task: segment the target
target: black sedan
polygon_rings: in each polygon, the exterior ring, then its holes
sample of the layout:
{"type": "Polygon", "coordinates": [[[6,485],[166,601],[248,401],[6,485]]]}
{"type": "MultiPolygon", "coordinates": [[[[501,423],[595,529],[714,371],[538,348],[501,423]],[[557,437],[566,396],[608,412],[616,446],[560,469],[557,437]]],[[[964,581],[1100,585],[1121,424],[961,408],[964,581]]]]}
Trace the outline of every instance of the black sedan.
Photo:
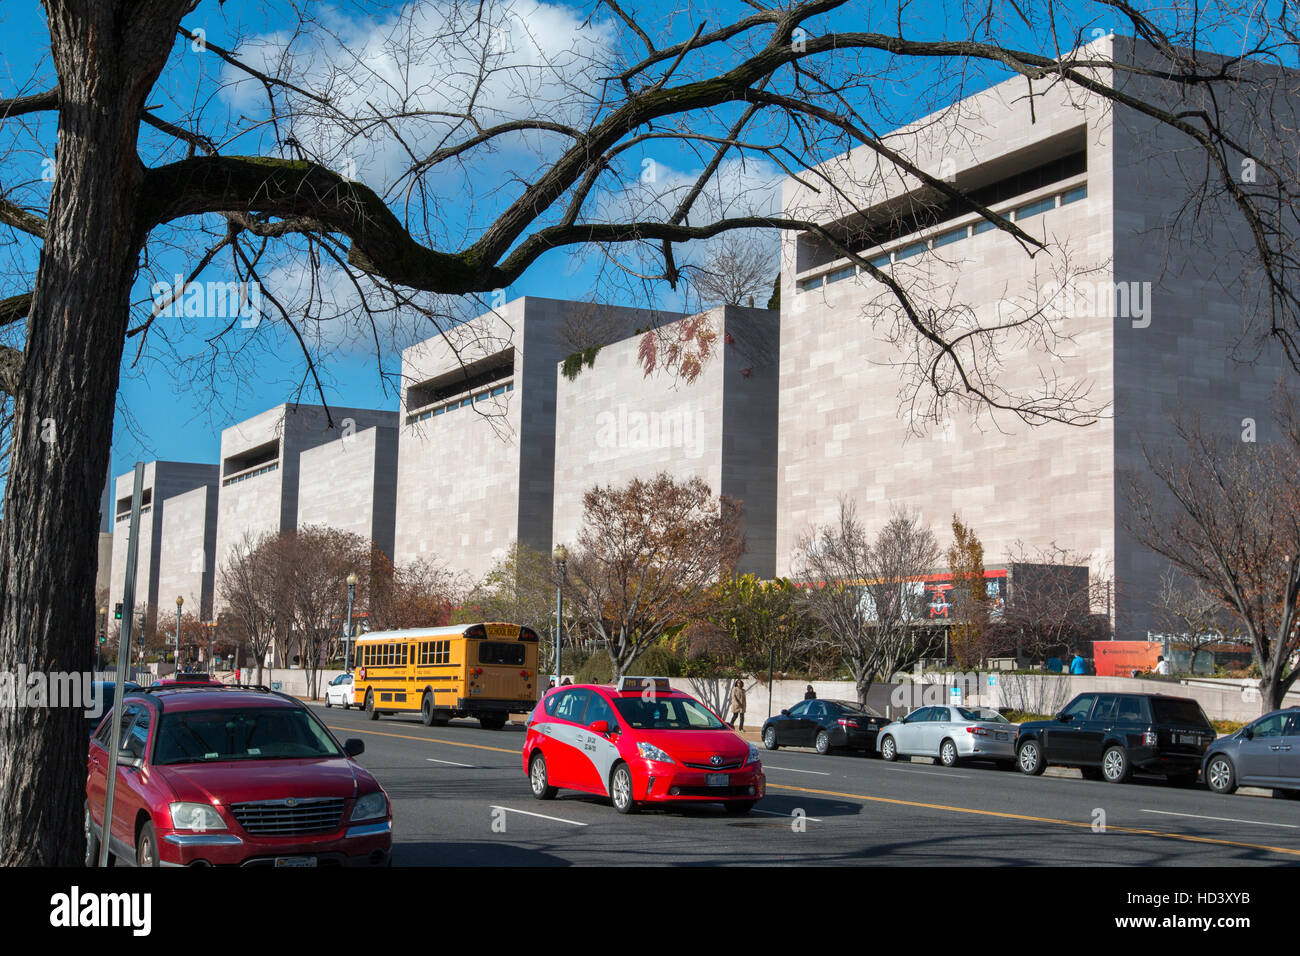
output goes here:
{"type": "Polygon", "coordinates": [[[763,726],[762,739],[767,750],[776,750],[781,746],[810,746],[825,755],[835,749],[848,749],[871,753],[875,751],[876,738],[880,728],[888,724],[890,720],[872,709],[851,701],[814,699],[803,701],[767,720],[763,726]]]}

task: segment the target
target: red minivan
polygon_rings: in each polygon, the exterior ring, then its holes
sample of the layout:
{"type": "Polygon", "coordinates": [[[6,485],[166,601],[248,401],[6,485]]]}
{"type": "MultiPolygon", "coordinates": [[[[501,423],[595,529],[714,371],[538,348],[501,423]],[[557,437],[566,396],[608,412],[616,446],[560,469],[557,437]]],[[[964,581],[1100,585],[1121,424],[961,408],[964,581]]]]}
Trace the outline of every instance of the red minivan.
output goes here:
{"type": "Polygon", "coordinates": [[[353,759],[365,749],[360,739],[341,744],[307,707],[288,695],[260,689],[174,685],[131,692],[101,722],[90,742],[85,815],[88,865],[98,861],[109,765],[115,764],[117,777],[109,850],[115,860],[140,865],[381,866],[391,864],[391,803],[376,779],[353,759]],[[121,719],[120,750],[115,762],[108,759],[113,719],[121,719]]]}
{"type": "Polygon", "coordinates": [[[633,813],[643,804],[722,803],[730,814],[746,814],[765,793],[765,780],[757,747],[744,739],[697,699],[671,688],[666,678],[624,677],[617,686],[567,685],[551,689],[538,703],[531,715],[521,758],[535,798],[550,799],[562,788],[609,796],[619,813],[633,813]]]}

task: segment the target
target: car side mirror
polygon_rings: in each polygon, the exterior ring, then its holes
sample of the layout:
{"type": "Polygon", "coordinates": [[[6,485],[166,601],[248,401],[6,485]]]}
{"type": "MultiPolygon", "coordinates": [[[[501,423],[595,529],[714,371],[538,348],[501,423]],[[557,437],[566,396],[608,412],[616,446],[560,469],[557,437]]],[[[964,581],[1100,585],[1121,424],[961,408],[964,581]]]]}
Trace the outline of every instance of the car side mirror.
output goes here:
{"type": "Polygon", "coordinates": [[[355,757],[361,755],[365,750],[365,746],[364,741],[358,738],[348,738],[344,744],[344,752],[349,757],[355,757]]]}
{"type": "Polygon", "coordinates": [[[1059,713],[1056,719],[1060,722],[1065,723],[1070,723],[1073,719],[1073,715],[1066,713],[1059,713]]]}
{"type": "Polygon", "coordinates": [[[603,720],[598,720],[589,725],[589,729],[596,734],[606,735],[610,733],[610,727],[607,721],[602,719],[603,720]]]}
{"type": "Polygon", "coordinates": [[[1246,740],[1253,739],[1253,730],[1249,727],[1243,727],[1240,732],[1241,736],[1246,740]]]}
{"type": "Polygon", "coordinates": [[[788,716],[790,715],[790,711],[788,709],[784,709],[780,711],[780,712],[782,716],[788,716]]]}
{"type": "Polygon", "coordinates": [[[128,752],[119,752],[116,762],[118,767],[126,767],[134,769],[139,769],[143,767],[143,762],[142,758],[136,757],[128,752]]]}

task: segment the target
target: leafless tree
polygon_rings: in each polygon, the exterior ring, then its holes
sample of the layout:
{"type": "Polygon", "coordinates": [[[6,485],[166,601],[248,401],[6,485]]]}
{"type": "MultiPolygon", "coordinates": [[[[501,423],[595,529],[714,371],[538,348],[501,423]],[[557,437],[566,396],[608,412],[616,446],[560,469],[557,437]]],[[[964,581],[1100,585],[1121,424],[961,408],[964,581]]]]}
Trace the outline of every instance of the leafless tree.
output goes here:
{"type": "Polygon", "coordinates": [[[1290,397],[1281,393],[1278,416],[1285,438],[1271,443],[1243,442],[1205,428],[1199,421],[1175,420],[1172,430],[1176,445],[1171,451],[1143,449],[1153,480],[1132,479],[1128,493],[1131,515],[1127,527],[1137,540],[1168,560],[1177,571],[1215,597],[1234,616],[1252,647],[1262,675],[1260,691],[1264,710],[1277,709],[1298,675],[1289,662],[1300,647],[1300,494],[1300,433],[1290,397]]]}
{"type": "Polygon", "coordinates": [[[221,618],[237,636],[250,658],[249,663],[256,661],[256,682],[261,684],[266,656],[275,638],[278,603],[279,555],[275,547],[275,535],[267,534],[255,538],[247,532],[232,549],[217,583],[218,602],[225,607],[221,618]]]}
{"type": "Polygon", "coordinates": [[[1171,567],[1161,574],[1159,589],[1152,604],[1159,624],[1165,632],[1176,639],[1176,643],[1187,649],[1191,656],[1191,668],[1195,668],[1198,656],[1213,645],[1241,638],[1241,627],[1234,619],[1229,608],[1207,591],[1200,582],[1187,582],[1171,567]]]}
{"type": "Polygon", "coordinates": [[[751,307],[764,304],[771,290],[772,278],[778,271],[779,262],[775,247],[768,247],[761,241],[735,234],[723,237],[704,264],[691,272],[691,279],[704,305],[726,304],[751,307]]]}
{"type": "Polygon", "coordinates": [[[1008,561],[1010,572],[1009,588],[1000,617],[994,624],[1000,646],[1040,659],[1108,636],[1107,603],[1113,598],[1111,577],[1105,568],[1091,568],[1088,556],[1072,551],[1053,542],[1045,547],[1031,548],[1018,540],[1009,551],[1008,561]]]}
{"type": "Polygon", "coordinates": [[[705,482],[697,477],[678,482],[665,472],[649,480],[634,479],[624,487],[596,486],[585,493],[583,523],[576,550],[568,559],[566,594],[581,625],[607,648],[616,680],[646,648],[674,629],[687,626],[704,607],[710,586],[730,575],[744,551],[740,506],[725,496],[715,497],[705,482]]]}
{"type": "Polygon", "coordinates": [[[812,641],[837,651],[854,676],[859,702],[865,704],[872,684],[879,679],[887,679],[916,656],[925,619],[923,576],[937,565],[941,553],[936,537],[915,515],[897,507],[873,539],[857,517],[855,503],[846,497],[841,500],[837,523],[808,530],[797,541],[805,608],[822,627],[813,633],[812,641]]]}
{"type": "MultiPolygon", "coordinates": [[[[918,39],[906,5],[837,30],[846,0],[802,0],[774,8],[755,3],[729,21],[691,3],[641,14],[607,0],[582,19],[521,0],[414,0],[387,16],[362,6],[292,4],[263,36],[244,35],[234,4],[200,9],[198,0],[45,0],[50,53],[0,101],[1,221],[7,240],[0,320],[23,344],[0,344],[0,390],[13,397],[14,421],[0,541],[0,668],[91,665],[96,524],[121,368],[161,358],[203,395],[258,371],[257,349],[301,349],[302,372],[292,389],[324,391],[325,361],[343,339],[364,339],[380,349],[405,337],[403,317],[417,316],[425,336],[442,331],[523,276],[549,251],[581,247],[595,261],[602,290],[679,284],[681,247],[737,230],[794,229],[819,237],[890,291],[900,342],[917,346],[906,364],[925,416],[967,400],[1034,422],[1090,423],[1100,411],[1080,383],[1050,378],[1025,388],[1005,378],[999,347],[1017,341],[1048,352],[1062,342],[1062,327],[1036,303],[1009,319],[988,321],[866,261],[852,235],[825,227],[829,204],[860,215],[870,189],[847,189],[821,166],[855,145],[880,158],[880,175],[914,185],[918,204],[948,202],[986,218],[1035,256],[1045,244],[977,200],[883,131],[897,122],[879,92],[919,65],[925,77],[905,107],[913,117],[1008,75],[1024,79],[1026,111],[1049,89],[1144,114],[1181,139],[1203,165],[1187,209],[1211,209],[1241,224],[1258,278],[1260,337],[1298,363],[1295,132],[1277,119],[1299,43],[1289,14],[1219,1],[1146,14],[1118,1],[1080,10],[1068,3],[965,5],[952,21],[918,39]],[[177,316],[192,287],[232,283],[261,292],[257,315],[177,316]],[[753,189],[753,169],[763,177],[797,174],[820,196],[822,211],[776,209],[771,188],[753,189]],[[1083,43],[1096,27],[1121,27],[1142,38],[1142,55],[1113,58],[1083,43]],[[1229,59],[1205,54],[1200,42],[1242,22],[1254,24],[1229,59]],[[692,156],[694,169],[676,175],[663,157],[692,156]],[[174,344],[195,333],[208,347],[185,355],[174,344]]],[[[0,862],[72,863],[80,857],[79,715],[62,710],[0,714],[0,862]]]]}

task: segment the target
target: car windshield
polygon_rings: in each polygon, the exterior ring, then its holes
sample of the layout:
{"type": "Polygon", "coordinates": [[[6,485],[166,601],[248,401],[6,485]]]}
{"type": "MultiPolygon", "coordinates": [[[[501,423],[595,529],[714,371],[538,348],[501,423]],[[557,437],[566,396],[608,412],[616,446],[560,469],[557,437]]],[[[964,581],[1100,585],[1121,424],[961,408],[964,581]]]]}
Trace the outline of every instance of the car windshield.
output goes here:
{"type": "Polygon", "coordinates": [[[699,729],[720,730],[727,726],[695,700],[684,698],[658,698],[647,700],[639,697],[620,697],[615,700],[615,706],[625,722],[633,729],[652,730],[695,730],[699,729]]]}
{"type": "Polygon", "coordinates": [[[164,713],[158,731],[153,764],[168,764],[241,760],[328,757],[343,756],[330,736],[306,710],[293,707],[271,707],[267,708],[228,708],[164,713]]]}
{"type": "Polygon", "coordinates": [[[1010,723],[1007,719],[997,711],[990,708],[978,707],[980,708],[957,708],[957,711],[963,719],[967,720],[988,722],[1005,723],[1010,723]]]}

